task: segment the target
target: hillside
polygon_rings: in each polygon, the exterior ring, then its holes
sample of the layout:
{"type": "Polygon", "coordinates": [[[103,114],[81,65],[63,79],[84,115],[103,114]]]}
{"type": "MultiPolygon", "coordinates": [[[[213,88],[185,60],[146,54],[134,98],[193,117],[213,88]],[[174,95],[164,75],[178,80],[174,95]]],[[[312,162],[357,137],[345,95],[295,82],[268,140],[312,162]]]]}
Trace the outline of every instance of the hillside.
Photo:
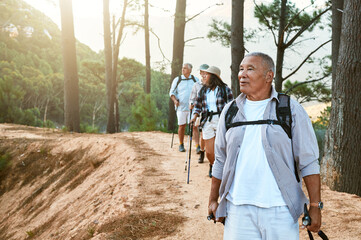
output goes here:
{"type": "MultiPolygon", "coordinates": [[[[207,177],[208,163],[198,164],[196,160],[197,156],[192,152],[190,184],[186,184],[186,174],[184,167],[186,155],[177,151],[177,143],[170,149],[171,134],[156,132],[119,133],[111,135],[63,133],[55,130],[27,127],[19,125],[0,124],[0,165],[4,166],[5,161],[10,163],[8,168],[0,172],[0,239],[136,239],[222,239],[223,226],[219,224],[214,225],[206,220],[208,196],[211,180],[207,177]]],[[[323,229],[330,239],[358,239],[361,234],[361,198],[354,195],[332,191],[323,185],[322,191],[325,208],[323,215],[323,229]]],[[[300,239],[307,239],[306,232],[302,230],[300,239]]]]}

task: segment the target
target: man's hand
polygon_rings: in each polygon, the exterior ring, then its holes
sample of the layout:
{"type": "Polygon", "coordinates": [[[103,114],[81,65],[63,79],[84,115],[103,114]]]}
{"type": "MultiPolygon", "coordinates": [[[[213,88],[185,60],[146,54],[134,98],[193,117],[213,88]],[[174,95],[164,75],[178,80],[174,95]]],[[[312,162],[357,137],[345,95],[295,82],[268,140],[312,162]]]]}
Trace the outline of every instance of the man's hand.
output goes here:
{"type": "Polygon", "coordinates": [[[211,202],[210,203],[208,209],[208,215],[210,216],[212,213],[214,217],[211,219],[214,220],[216,222],[223,222],[224,218],[225,217],[217,218],[219,219],[215,218],[216,214],[216,211],[218,207],[218,203],[217,201],[213,201],[211,202]]]}
{"type": "Polygon", "coordinates": [[[176,99],[173,101],[175,106],[178,107],[179,105],[179,101],[176,99]]]}
{"type": "Polygon", "coordinates": [[[195,124],[196,120],[199,115],[196,113],[195,112],[193,119],[191,119],[190,123],[195,124]]]}
{"type": "Polygon", "coordinates": [[[194,107],[194,105],[192,104],[191,105],[190,103],[189,108],[191,111],[194,107]]]}
{"type": "Polygon", "coordinates": [[[311,219],[311,225],[306,226],[307,229],[313,232],[318,232],[320,230],[322,217],[321,216],[321,211],[318,207],[310,206],[309,210],[309,214],[311,219]]]}
{"type": "Polygon", "coordinates": [[[215,222],[222,222],[224,221],[224,217],[214,219],[216,215],[216,211],[218,207],[219,187],[220,189],[221,180],[218,179],[214,177],[212,177],[212,182],[210,195],[209,199],[208,210],[208,214],[211,215],[211,212],[214,216],[213,220],[215,220],[215,222]]]}

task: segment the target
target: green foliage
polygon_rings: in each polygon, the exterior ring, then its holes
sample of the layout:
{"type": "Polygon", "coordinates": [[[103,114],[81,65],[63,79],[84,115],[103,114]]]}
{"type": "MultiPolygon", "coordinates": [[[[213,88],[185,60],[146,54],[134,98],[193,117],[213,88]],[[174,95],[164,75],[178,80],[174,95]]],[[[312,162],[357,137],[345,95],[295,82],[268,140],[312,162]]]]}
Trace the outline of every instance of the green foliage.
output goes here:
{"type": "MultiPolygon", "coordinates": [[[[228,22],[221,20],[212,19],[212,23],[208,26],[212,29],[208,32],[207,36],[210,40],[216,42],[220,42],[222,46],[229,48],[231,45],[231,26],[228,22]]],[[[244,38],[245,42],[249,42],[253,40],[256,32],[256,30],[252,29],[244,29],[244,38]]]]}
{"type": "Polygon", "coordinates": [[[231,26],[228,22],[221,20],[212,19],[212,23],[208,26],[212,29],[208,32],[207,36],[211,41],[220,42],[222,46],[229,47],[231,46],[231,26]]]}
{"type": "Polygon", "coordinates": [[[31,239],[31,238],[35,237],[35,233],[31,230],[27,231],[26,232],[27,236],[31,239]]]}
{"type": "MultiPolygon", "coordinates": [[[[291,35],[298,32],[302,27],[310,23],[315,16],[322,12],[322,9],[317,9],[309,13],[303,12],[295,6],[293,2],[287,0],[286,15],[286,19],[285,21],[287,26],[286,33],[286,39],[291,35]]],[[[259,20],[259,23],[268,29],[271,28],[272,31],[277,32],[279,27],[281,6],[281,0],[274,0],[269,5],[262,3],[255,8],[254,13],[255,17],[259,20]]],[[[307,28],[307,31],[311,32],[314,28],[320,21],[318,18],[311,26],[307,28]]]]}
{"type": "Polygon", "coordinates": [[[321,112],[321,116],[318,116],[317,120],[313,122],[312,122],[315,133],[317,139],[319,150],[319,160],[322,158],[324,150],[325,139],[325,135],[329,124],[330,117],[331,107],[327,107],[321,112]]]}
{"type": "MultiPolygon", "coordinates": [[[[21,0],[9,0],[4,4],[0,4],[0,22],[3,23],[2,27],[13,25],[17,27],[19,35],[10,37],[10,32],[0,30],[0,122],[14,123],[55,128],[63,126],[64,106],[64,82],[61,43],[61,33],[58,27],[50,19],[21,0]],[[28,25],[34,29],[30,37],[26,36],[25,29],[28,25]]],[[[76,42],[79,84],[80,119],[82,132],[101,132],[106,128],[107,118],[106,94],[104,58],[103,53],[96,54],[86,45],[76,42]]],[[[132,106],[136,105],[138,96],[144,96],[145,74],[145,67],[140,63],[132,59],[124,58],[118,61],[117,92],[117,98],[119,105],[120,128],[127,131],[133,123],[129,116],[132,116],[132,106]]],[[[137,129],[161,129],[165,126],[168,113],[168,105],[169,75],[158,71],[152,71],[151,94],[151,99],[147,106],[153,110],[151,119],[142,121],[138,117],[137,129]]],[[[141,100],[138,100],[138,109],[134,110],[135,117],[146,113],[141,108],[141,100]]],[[[68,130],[64,127],[63,132],[68,130]]]]}
{"type": "Polygon", "coordinates": [[[11,156],[10,154],[5,152],[6,153],[1,153],[0,156],[0,172],[3,171],[5,171],[10,164],[11,156]]]}
{"type": "Polygon", "coordinates": [[[144,94],[142,94],[138,96],[134,106],[133,105],[131,111],[132,115],[131,115],[129,120],[130,126],[130,131],[152,131],[160,128],[161,126],[158,125],[160,116],[160,112],[156,107],[155,101],[151,98],[151,95],[143,93],[144,94]]]}
{"type": "Polygon", "coordinates": [[[39,127],[43,125],[41,120],[39,119],[40,115],[40,111],[36,108],[31,108],[33,109],[26,109],[23,113],[23,115],[20,122],[19,123],[26,125],[32,126],[36,126],[39,127]]]}
{"type": "Polygon", "coordinates": [[[297,100],[298,102],[302,103],[312,101],[326,102],[326,103],[331,101],[331,90],[326,84],[322,82],[318,82],[306,84],[301,84],[299,83],[301,82],[296,81],[292,83],[290,80],[287,80],[284,85],[285,89],[292,89],[289,93],[290,95],[294,96],[297,100]],[[299,84],[300,84],[296,87],[293,88],[293,86],[299,84]]]}
{"type": "Polygon", "coordinates": [[[91,126],[87,124],[82,124],[84,123],[80,124],[80,132],[83,133],[99,133],[99,131],[98,127],[94,126],[91,126]]]}
{"type": "Polygon", "coordinates": [[[46,120],[46,121],[42,123],[42,127],[49,128],[55,128],[56,127],[54,122],[53,122],[50,120],[46,120]]]}
{"type": "Polygon", "coordinates": [[[313,127],[316,129],[327,129],[329,125],[330,115],[331,111],[331,107],[329,106],[328,106],[321,112],[321,116],[318,116],[316,121],[313,122],[313,127]]]}

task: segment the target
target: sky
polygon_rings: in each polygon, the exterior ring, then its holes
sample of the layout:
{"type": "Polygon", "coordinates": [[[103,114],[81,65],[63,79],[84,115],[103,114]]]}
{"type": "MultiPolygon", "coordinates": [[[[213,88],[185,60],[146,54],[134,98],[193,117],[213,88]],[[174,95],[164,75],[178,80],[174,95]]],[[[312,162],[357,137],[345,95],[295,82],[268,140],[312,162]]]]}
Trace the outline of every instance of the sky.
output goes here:
{"type": "MultiPolygon", "coordinates": [[[[185,40],[195,38],[202,37],[202,39],[197,39],[186,43],[184,51],[184,62],[188,62],[193,64],[193,74],[199,76],[198,68],[201,64],[205,63],[219,67],[221,70],[221,77],[229,86],[231,82],[231,73],[230,69],[231,61],[231,50],[222,46],[217,42],[211,42],[206,36],[210,29],[209,25],[213,18],[220,20],[231,21],[231,0],[187,0],[186,14],[188,18],[193,16],[209,7],[210,8],[197,17],[187,23],[185,31],[185,40]],[[220,6],[215,6],[216,3],[224,4],[220,6]]],[[[78,40],[97,52],[104,48],[103,35],[103,13],[102,0],[73,0],[73,10],[75,35],[78,40]]],[[[148,0],[152,6],[149,10],[150,14],[149,24],[151,29],[159,36],[161,48],[167,59],[172,60],[172,55],[174,15],[176,0],[148,0]]],[[[134,34],[134,29],[128,28],[120,48],[119,58],[123,57],[132,58],[145,65],[144,36],[144,31],[140,30],[134,34]]],[[[58,0],[24,0],[29,4],[48,15],[60,28],[60,11],[57,5],[58,0]]],[[[276,56],[276,49],[271,35],[264,37],[260,37],[250,43],[246,43],[246,48],[252,51],[259,51],[267,53],[275,60],[276,56]]],[[[164,59],[158,47],[158,39],[151,34],[150,44],[151,46],[151,64],[153,68],[158,69],[162,66],[160,64],[164,59]]],[[[253,1],[249,0],[245,0],[245,27],[254,27],[258,25],[257,21],[253,16],[253,1]]],[[[286,65],[292,66],[303,61],[302,52],[289,54],[285,61],[286,65]]],[[[111,13],[119,17],[121,10],[120,5],[122,1],[118,0],[110,0],[111,8],[111,13]]],[[[143,9],[127,13],[127,19],[143,21],[143,9]]],[[[306,68],[299,73],[296,77],[300,82],[305,79],[307,71],[311,70],[306,68]]],[[[329,44],[321,50],[320,55],[330,53],[331,44],[329,44]]],[[[299,8],[303,8],[308,1],[297,0],[296,3],[299,8]]],[[[312,51],[318,44],[312,43],[303,47],[312,51]]],[[[166,73],[170,73],[170,63],[165,60],[167,64],[165,69],[166,73]]],[[[324,41],[329,36],[322,36],[324,41]]],[[[321,0],[315,2],[324,2],[321,0]]],[[[261,1],[268,2],[271,0],[261,1]]]]}

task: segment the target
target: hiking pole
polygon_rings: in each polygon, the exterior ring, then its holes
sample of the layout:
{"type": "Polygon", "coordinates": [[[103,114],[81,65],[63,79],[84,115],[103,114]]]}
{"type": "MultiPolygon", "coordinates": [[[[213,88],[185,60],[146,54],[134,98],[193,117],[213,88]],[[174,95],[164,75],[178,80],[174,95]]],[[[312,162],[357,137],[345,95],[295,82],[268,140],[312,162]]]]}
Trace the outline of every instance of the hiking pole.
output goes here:
{"type": "MultiPolygon", "coordinates": [[[[187,159],[188,153],[188,147],[186,150],[186,156],[185,167],[185,171],[187,171],[187,163],[188,157],[187,159]]],[[[190,117],[189,119],[188,130],[190,134],[190,123],[191,119],[192,109],[190,112],[190,117]]],[[[188,143],[189,145],[189,141],[190,139],[188,135],[188,137],[188,143]]]]}
{"type": "MultiPolygon", "coordinates": [[[[309,215],[308,208],[307,210],[307,205],[305,202],[304,207],[304,217],[302,219],[302,224],[305,226],[311,225],[311,219],[309,215]]],[[[318,234],[323,240],[328,240],[328,238],[322,230],[320,230],[319,229],[318,234]]],[[[307,232],[309,236],[310,240],[314,240],[313,236],[310,230],[307,229],[307,232]]]]}
{"type": "MultiPolygon", "coordinates": [[[[172,149],[174,138],[174,134],[176,126],[176,124],[174,124],[174,125],[172,136],[171,147],[172,149]]],[[[178,107],[176,107],[175,110],[176,113],[178,108],[178,107]]]]}
{"type": "Polygon", "coordinates": [[[189,153],[188,168],[188,173],[187,180],[187,184],[189,184],[190,169],[191,153],[192,140],[193,128],[193,121],[190,125],[190,138],[189,149],[189,153]]]}

